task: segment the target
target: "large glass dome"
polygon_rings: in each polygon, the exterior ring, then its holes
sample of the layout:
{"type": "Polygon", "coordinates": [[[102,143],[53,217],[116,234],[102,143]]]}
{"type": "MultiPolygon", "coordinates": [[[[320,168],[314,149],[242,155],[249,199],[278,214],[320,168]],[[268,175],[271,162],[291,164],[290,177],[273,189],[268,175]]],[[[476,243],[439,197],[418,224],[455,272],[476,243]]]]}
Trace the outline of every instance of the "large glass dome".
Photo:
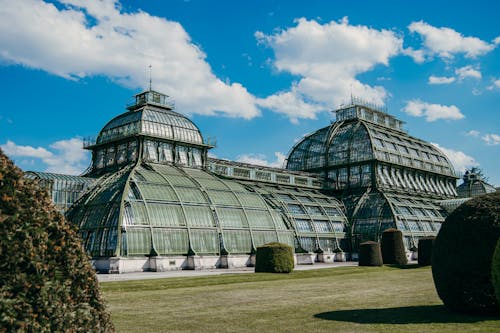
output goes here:
{"type": "Polygon", "coordinates": [[[323,174],[327,180],[326,188],[337,190],[371,186],[398,188],[409,191],[414,191],[441,196],[456,196],[455,184],[456,176],[453,166],[446,156],[435,146],[423,140],[411,136],[401,129],[401,122],[388,114],[358,105],[354,105],[337,111],[337,121],[326,127],[306,136],[293,147],[287,159],[287,170],[306,171],[323,174]]]}
{"type": "Polygon", "coordinates": [[[457,177],[450,161],[438,148],[428,142],[409,135],[403,130],[401,121],[381,110],[361,103],[354,103],[336,111],[336,121],[328,126],[320,129],[306,136],[292,148],[287,159],[287,169],[297,171],[306,171],[315,173],[324,177],[323,189],[333,194],[345,204],[351,225],[351,239],[355,249],[361,241],[377,240],[386,228],[397,228],[403,231],[407,250],[416,246],[420,237],[437,234],[446,214],[436,202],[457,197],[455,186],[457,177]]]}
{"type": "Polygon", "coordinates": [[[95,140],[86,145],[86,149],[92,150],[92,164],[87,173],[88,176],[99,176],[108,172],[113,172],[128,165],[143,161],[202,168],[206,160],[207,151],[211,146],[205,143],[198,127],[190,120],[183,115],[173,111],[173,104],[169,101],[168,96],[154,91],[150,90],[136,95],[135,102],[127,107],[128,111],[114,118],[105,125],[95,140]]]}
{"type": "Polygon", "coordinates": [[[164,139],[202,145],[203,139],[200,131],[196,125],[184,116],[172,110],[172,104],[168,103],[165,95],[151,91],[136,95],[136,103],[128,107],[129,111],[114,118],[106,124],[97,137],[96,143],[101,144],[121,139],[125,137],[137,135],[146,135],[164,139]]]}

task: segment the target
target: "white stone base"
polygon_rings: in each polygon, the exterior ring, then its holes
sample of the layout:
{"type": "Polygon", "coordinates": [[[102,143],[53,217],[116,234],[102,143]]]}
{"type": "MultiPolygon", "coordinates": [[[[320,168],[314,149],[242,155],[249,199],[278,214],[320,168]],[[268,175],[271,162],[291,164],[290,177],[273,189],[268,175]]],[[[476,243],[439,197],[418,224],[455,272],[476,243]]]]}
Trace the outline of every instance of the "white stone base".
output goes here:
{"type": "Polygon", "coordinates": [[[256,254],[251,254],[249,257],[247,263],[246,261],[246,266],[249,267],[255,267],[256,259],[256,254]]]}
{"type": "Polygon", "coordinates": [[[346,253],[344,252],[337,252],[336,254],[335,252],[334,261],[337,262],[346,262],[347,260],[346,253]]]}
{"type": "MultiPolygon", "coordinates": [[[[218,268],[220,263],[220,256],[188,256],[187,259],[187,263],[185,267],[183,267],[183,269],[188,270],[192,270],[213,269],[218,268]]],[[[227,258],[225,261],[227,264],[227,258]]]]}
{"type": "Polygon", "coordinates": [[[255,265],[255,255],[228,255],[227,258],[228,264],[228,268],[254,267],[255,265]]]}
{"type": "Polygon", "coordinates": [[[316,257],[316,262],[328,263],[332,263],[334,262],[335,254],[333,253],[318,253],[316,257]]]}
{"type": "Polygon", "coordinates": [[[330,263],[337,262],[346,262],[346,253],[344,252],[339,252],[337,253],[318,253],[316,257],[316,262],[330,263]]]}
{"type": "Polygon", "coordinates": [[[418,251],[412,251],[410,255],[410,260],[414,261],[418,260],[418,251]]]}
{"type": "Polygon", "coordinates": [[[295,254],[296,261],[295,259],[296,266],[297,265],[313,265],[316,257],[316,254],[314,253],[299,253],[295,254]]]}
{"type": "MultiPolygon", "coordinates": [[[[180,270],[184,269],[187,265],[187,257],[183,256],[168,257],[157,256],[149,258],[149,271],[159,272],[170,271],[180,270]]],[[[123,260],[127,260],[125,257],[123,260]]]]}
{"type": "Polygon", "coordinates": [[[158,272],[181,270],[225,269],[226,268],[253,267],[255,264],[255,255],[222,255],[220,256],[165,256],[143,257],[120,257],[100,258],[91,260],[91,263],[95,270],[101,273],[117,274],[124,273],[149,271],[158,272]]]}
{"type": "Polygon", "coordinates": [[[128,258],[114,257],[109,258],[103,258],[91,260],[92,265],[98,272],[105,273],[115,274],[116,273],[124,273],[133,272],[150,271],[150,263],[148,257],[138,257],[136,258],[132,257],[128,258]]]}

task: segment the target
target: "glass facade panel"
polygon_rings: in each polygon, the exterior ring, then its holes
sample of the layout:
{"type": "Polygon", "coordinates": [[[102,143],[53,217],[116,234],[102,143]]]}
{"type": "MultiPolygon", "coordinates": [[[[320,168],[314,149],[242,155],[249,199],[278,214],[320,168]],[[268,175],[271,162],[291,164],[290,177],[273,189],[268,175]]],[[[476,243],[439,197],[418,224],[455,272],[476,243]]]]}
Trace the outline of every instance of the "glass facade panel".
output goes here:
{"type": "Polygon", "coordinates": [[[296,224],[297,226],[297,230],[303,232],[312,232],[314,231],[311,224],[311,221],[302,219],[295,219],[296,224]]]}
{"type": "Polygon", "coordinates": [[[208,229],[192,229],[190,232],[190,239],[192,250],[197,254],[215,254],[220,253],[219,246],[219,238],[216,230],[208,229]]]}
{"type": "Polygon", "coordinates": [[[174,205],[165,204],[149,203],[147,207],[148,211],[149,218],[151,225],[155,226],[166,227],[185,226],[186,222],[180,206],[174,205]]]}
{"type": "Polygon", "coordinates": [[[186,250],[189,246],[188,238],[188,234],[187,230],[183,229],[155,229],[153,233],[153,239],[157,253],[160,255],[164,255],[175,254],[182,255],[186,253],[186,250]]]}
{"type": "Polygon", "coordinates": [[[213,227],[215,226],[212,213],[209,207],[203,206],[184,206],[185,216],[189,226],[194,227],[213,227]]]}
{"type": "Polygon", "coordinates": [[[261,231],[254,231],[253,234],[254,243],[254,247],[256,248],[265,244],[278,241],[277,235],[275,232],[261,231]]]}
{"type": "Polygon", "coordinates": [[[217,212],[219,219],[220,225],[223,227],[231,227],[244,228],[248,228],[248,224],[247,219],[243,210],[238,209],[222,208],[217,208],[217,212]]]}
{"type": "Polygon", "coordinates": [[[251,252],[252,244],[250,232],[246,230],[228,230],[224,232],[224,245],[226,250],[231,254],[238,254],[238,253],[242,254],[251,252]]]}
{"type": "Polygon", "coordinates": [[[252,228],[273,229],[274,229],[274,224],[271,216],[269,212],[268,211],[252,210],[246,210],[247,217],[249,223],[252,228]]]}

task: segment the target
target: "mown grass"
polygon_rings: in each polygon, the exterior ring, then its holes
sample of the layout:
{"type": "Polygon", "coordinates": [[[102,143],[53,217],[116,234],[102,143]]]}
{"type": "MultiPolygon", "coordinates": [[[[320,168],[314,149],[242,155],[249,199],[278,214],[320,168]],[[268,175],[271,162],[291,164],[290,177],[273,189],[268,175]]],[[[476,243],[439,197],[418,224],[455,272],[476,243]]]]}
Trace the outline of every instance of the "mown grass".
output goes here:
{"type": "Polygon", "coordinates": [[[337,332],[488,332],[500,332],[500,318],[470,316],[452,313],[443,306],[436,293],[429,268],[401,269],[406,267],[349,267],[293,272],[289,274],[252,273],[188,278],[182,278],[100,283],[108,303],[117,332],[337,332]]]}

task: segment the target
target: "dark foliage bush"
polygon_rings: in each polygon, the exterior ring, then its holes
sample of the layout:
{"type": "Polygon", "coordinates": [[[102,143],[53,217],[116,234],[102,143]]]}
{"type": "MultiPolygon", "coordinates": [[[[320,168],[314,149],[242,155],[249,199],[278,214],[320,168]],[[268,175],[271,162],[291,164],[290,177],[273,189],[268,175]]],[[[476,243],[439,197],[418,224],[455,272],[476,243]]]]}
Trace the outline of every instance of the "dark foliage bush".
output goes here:
{"type": "Polygon", "coordinates": [[[491,279],[492,259],[496,244],[500,236],[500,193],[497,192],[473,198],[460,206],[447,217],[436,238],[433,249],[432,260],[432,271],[437,292],[446,306],[452,310],[459,312],[482,314],[486,315],[493,314],[498,311],[496,299],[491,279]]]}
{"type": "Polygon", "coordinates": [[[359,266],[382,266],[383,264],[382,256],[379,242],[370,241],[366,241],[368,242],[361,243],[359,247],[359,266]]]}
{"type": "Polygon", "coordinates": [[[294,264],[293,249],[289,245],[281,243],[276,242],[272,243],[269,243],[257,248],[256,257],[255,272],[287,273],[291,272],[294,268],[294,264]]]}
{"type": "Polygon", "coordinates": [[[114,330],[100,294],[96,277],[75,231],[54,207],[47,193],[29,181],[22,178],[22,172],[0,151],[0,332],[110,332],[114,330]]]}
{"type": "Polygon", "coordinates": [[[405,248],[403,240],[403,236],[401,231],[393,228],[385,230],[382,234],[381,247],[383,262],[384,264],[407,265],[407,260],[405,248]]]}
{"type": "Polygon", "coordinates": [[[419,239],[418,244],[418,264],[421,266],[427,266],[431,265],[432,253],[434,242],[436,237],[432,236],[428,236],[430,237],[424,237],[419,239]]]}
{"type": "Polygon", "coordinates": [[[497,303],[500,308],[500,237],[497,242],[495,251],[492,260],[492,266],[491,270],[492,278],[492,282],[494,289],[497,301],[497,303]]]}

